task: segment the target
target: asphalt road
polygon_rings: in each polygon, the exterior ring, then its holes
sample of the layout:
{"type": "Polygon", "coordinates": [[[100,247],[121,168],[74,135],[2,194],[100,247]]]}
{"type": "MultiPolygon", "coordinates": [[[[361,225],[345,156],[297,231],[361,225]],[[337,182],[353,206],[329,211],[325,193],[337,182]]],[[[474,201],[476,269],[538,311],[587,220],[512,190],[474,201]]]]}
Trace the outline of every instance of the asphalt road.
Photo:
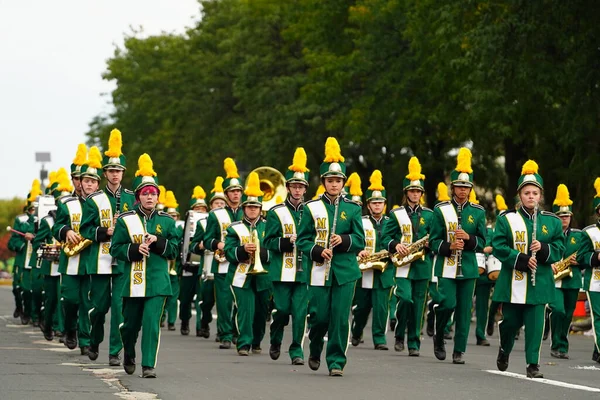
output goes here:
{"type": "Polygon", "coordinates": [[[142,379],[136,374],[129,376],[119,367],[109,367],[105,342],[100,348],[100,356],[95,363],[75,350],[69,350],[57,341],[47,343],[38,328],[23,326],[12,317],[13,301],[9,286],[0,288],[0,400],[41,398],[45,400],[72,399],[176,399],[201,398],[224,399],[370,399],[377,398],[423,400],[440,399],[587,399],[600,398],[600,364],[591,361],[592,341],[589,336],[571,336],[570,360],[557,360],[549,357],[549,341],[545,342],[542,351],[541,369],[546,379],[539,381],[525,378],[523,338],[517,342],[507,373],[499,375],[495,363],[498,348],[497,333],[491,338],[492,347],[476,347],[473,324],[465,365],[452,365],[450,358],[452,342],[447,343],[449,359],[439,362],[433,355],[431,338],[425,336],[419,358],[409,358],[406,351],[399,353],[393,351],[393,334],[387,333],[391,351],[373,351],[369,333],[365,331],[365,343],[357,347],[349,346],[347,365],[342,379],[329,377],[324,360],[320,370],[315,372],[304,366],[292,366],[285,352],[277,362],[269,358],[267,341],[263,342],[263,354],[240,358],[234,350],[219,350],[213,336],[209,339],[180,335],[179,331],[163,330],[156,379],[142,379]]]}

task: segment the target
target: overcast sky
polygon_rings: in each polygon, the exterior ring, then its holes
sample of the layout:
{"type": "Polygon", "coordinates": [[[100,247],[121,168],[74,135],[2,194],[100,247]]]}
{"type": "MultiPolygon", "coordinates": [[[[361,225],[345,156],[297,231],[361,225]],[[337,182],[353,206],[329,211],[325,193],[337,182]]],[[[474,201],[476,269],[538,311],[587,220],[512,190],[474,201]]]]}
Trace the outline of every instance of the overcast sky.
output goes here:
{"type": "Polygon", "coordinates": [[[1,171],[0,198],[25,197],[33,180],[39,176],[40,164],[35,162],[35,152],[51,152],[52,162],[46,165],[46,169],[55,170],[61,167],[68,168],[75,154],[78,143],[84,142],[88,123],[95,115],[110,110],[108,95],[115,85],[101,79],[101,73],[105,71],[106,60],[112,56],[116,44],[121,46],[125,33],[131,32],[130,26],[143,28],[146,35],[168,32],[183,32],[186,26],[191,26],[201,13],[197,0],[0,0],[0,110],[0,159],[1,171]]]}

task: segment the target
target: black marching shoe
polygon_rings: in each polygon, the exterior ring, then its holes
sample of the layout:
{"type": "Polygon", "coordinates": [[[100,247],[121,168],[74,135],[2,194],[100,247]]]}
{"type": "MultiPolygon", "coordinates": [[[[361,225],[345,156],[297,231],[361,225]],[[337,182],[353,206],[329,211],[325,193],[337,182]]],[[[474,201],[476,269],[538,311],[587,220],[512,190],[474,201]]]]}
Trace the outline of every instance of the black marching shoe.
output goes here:
{"type": "Polygon", "coordinates": [[[434,353],[435,357],[439,360],[445,360],[446,358],[446,354],[445,343],[443,339],[439,340],[437,340],[437,336],[435,334],[433,337],[434,349],[434,353]]]}
{"type": "Polygon", "coordinates": [[[295,357],[292,361],[292,365],[304,365],[304,361],[303,359],[299,357],[295,357]]]}
{"type": "Polygon", "coordinates": [[[487,336],[493,336],[494,330],[494,323],[492,319],[491,324],[489,321],[486,328],[486,332],[487,336]]]}
{"type": "Polygon", "coordinates": [[[33,321],[32,324],[33,327],[40,327],[40,325],[38,321],[33,321]]]}
{"type": "Polygon", "coordinates": [[[66,347],[67,347],[72,350],[76,348],[78,344],[77,335],[75,331],[71,331],[73,332],[67,332],[64,343],[66,347]]]}
{"type": "Polygon", "coordinates": [[[181,335],[187,336],[190,332],[189,325],[189,320],[182,320],[181,323],[181,327],[180,329],[181,335]]]}
{"type": "Polygon", "coordinates": [[[356,346],[355,347],[359,345],[360,343],[360,338],[352,337],[351,338],[351,342],[352,346],[356,346]]]}
{"type": "Polygon", "coordinates": [[[22,308],[20,307],[16,307],[13,313],[13,318],[19,318],[21,316],[22,312],[22,308]]]}
{"type": "Polygon", "coordinates": [[[562,354],[557,350],[555,350],[551,349],[550,355],[552,356],[550,357],[557,358],[561,358],[560,355],[562,354]]]}
{"type": "Polygon", "coordinates": [[[142,378],[156,378],[156,373],[153,367],[146,367],[142,366],[142,378]]]}
{"type": "Polygon", "coordinates": [[[320,360],[317,358],[310,356],[312,357],[309,357],[308,363],[311,370],[316,371],[319,369],[320,365],[320,360]]]}
{"type": "Polygon", "coordinates": [[[123,367],[125,371],[128,375],[132,375],[135,371],[136,367],[135,363],[135,359],[130,357],[126,354],[125,353],[123,363],[123,367]]]}
{"type": "Polygon", "coordinates": [[[388,350],[388,346],[384,344],[378,344],[374,346],[374,349],[377,350],[381,350],[386,351],[388,350]]]}
{"type": "Polygon", "coordinates": [[[452,360],[453,364],[465,364],[465,362],[462,357],[464,353],[460,352],[453,352],[452,356],[452,360]]]}
{"type": "Polygon", "coordinates": [[[262,352],[262,347],[261,349],[260,345],[252,345],[252,346],[251,350],[252,354],[261,354],[262,352]]]}
{"type": "Polygon", "coordinates": [[[397,320],[395,319],[390,319],[389,323],[390,331],[394,332],[395,330],[395,328],[397,324],[397,320]]]}
{"type": "Polygon", "coordinates": [[[176,329],[175,324],[170,324],[169,322],[168,326],[168,330],[171,331],[175,331],[176,329]]]}
{"type": "Polygon", "coordinates": [[[508,367],[509,363],[509,354],[505,353],[500,347],[497,358],[497,366],[498,370],[502,371],[506,371],[508,367]]]}
{"type": "Polygon", "coordinates": [[[45,329],[43,332],[44,337],[47,341],[51,341],[53,340],[55,335],[54,336],[54,331],[51,329],[45,329]]]}
{"type": "Polygon", "coordinates": [[[94,361],[98,358],[99,354],[99,346],[97,345],[91,345],[89,348],[89,349],[87,354],[90,360],[94,361]]]}
{"type": "Polygon", "coordinates": [[[121,361],[119,356],[117,355],[109,355],[109,366],[119,366],[121,365],[121,361]]]}
{"type": "Polygon", "coordinates": [[[31,318],[23,313],[22,312],[20,316],[21,324],[24,325],[28,325],[30,323],[31,319],[31,318]]]}
{"type": "Polygon", "coordinates": [[[269,354],[272,360],[277,360],[280,356],[280,354],[281,344],[272,344],[270,345],[269,354]]]}
{"type": "Polygon", "coordinates": [[[526,370],[528,379],[529,378],[543,378],[543,374],[539,371],[539,365],[537,364],[529,364],[526,370]]]}
{"type": "Polygon", "coordinates": [[[222,349],[230,349],[232,345],[232,342],[230,341],[224,341],[220,343],[219,348],[222,349]]]}
{"type": "Polygon", "coordinates": [[[429,337],[433,337],[435,333],[434,324],[434,315],[432,311],[429,311],[426,320],[427,320],[426,325],[426,332],[429,337]]]}
{"type": "Polygon", "coordinates": [[[490,346],[490,342],[486,339],[481,339],[477,338],[477,343],[475,343],[479,346],[490,346]]]}
{"type": "Polygon", "coordinates": [[[594,345],[594,349],[592,357],[592,361],[594,361],[600,363],[600,354],[594,345]]]}
{"type": "Polygon", "coordinates": [[[210,336],[210,328],[208,327],[202,327],[199,331],[199,335],[196,335],[205,338],[209,338],[210,336]]]}
{"type": "Polygon", "coordinates": [[[408,355],[411,357],[419,357],[420,355],[419,350],[415,349],[409,349],[408,351],[408,355]]]}
{"type": "Polygon", "coordinates": [[[396,338],[394,348],[394,350],[398,352],[402,352],[404,349],[405,348],[403,340],[399,338],[396,338]]]}
{"type": "Polygon", "coordinates": [[[84,346],[80,347],[80,354],[83,356],[88,356],[90,349],[90,347],[88,346],[84,346]]]}
{"type": "Polygon", "coordinates": [[[445,332],[443,336],[445,340],[451,340],[453,339],[453,335],[449,332],[445,332]]]}

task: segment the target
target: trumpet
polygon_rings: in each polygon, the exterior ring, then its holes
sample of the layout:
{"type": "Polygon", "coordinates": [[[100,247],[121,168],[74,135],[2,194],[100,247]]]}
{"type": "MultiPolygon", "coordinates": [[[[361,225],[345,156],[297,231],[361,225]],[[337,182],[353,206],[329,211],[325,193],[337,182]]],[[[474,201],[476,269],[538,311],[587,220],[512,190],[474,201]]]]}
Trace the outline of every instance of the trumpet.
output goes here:
{"type": "Polygon", "coordinates": [[[386,250],[381,250],[381,251],[362,257],[356,257],[359,264],[359,268],[361,271],[374,270],[378,270],[384,273],[386,266],[387,262],[382,261],[390,257],[390,253],[386,250]]]}
{"type": "Polygon", "coordinates": [[[251,243],[256,244],[256,249],[250,256],[250,266],[247,274],[253,275],[266,274],[269,272],[263,268],[262,262],[260,258],[260,242],[257,230],[253,230],[251,236],[251,243]]]}
{"type": "Polygon", "coordinates": [[[425,255],[425,245],[429,238],[429,233],[426,236],[409,245],[408,248],[409,254],[403,257],[398,253],[392,254],[391,260],[396,267],[401,267],[407,265],[420,258],[424,261],[425,255]]]}
{"type": "Polygon", "coordinates": [[[554,275],[554,280],[557,281],[561,280],[567,277],[571,278],[573,277],[573,273],[570,262],[572,258],[577,256],[577,251],[569,256],[557,262],[553,265],[557,272],[554,275]]]}

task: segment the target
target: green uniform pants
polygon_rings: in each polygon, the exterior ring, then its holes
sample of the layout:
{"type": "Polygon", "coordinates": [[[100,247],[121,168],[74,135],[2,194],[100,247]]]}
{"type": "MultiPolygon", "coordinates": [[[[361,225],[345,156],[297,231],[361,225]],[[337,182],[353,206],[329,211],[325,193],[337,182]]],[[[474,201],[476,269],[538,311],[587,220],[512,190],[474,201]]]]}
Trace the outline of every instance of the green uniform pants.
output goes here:
{"type": "Polygon", "coordinates": [[[104,331],[105,317],[109,310],[111,311],[111,320],[109,346],[109,355],[117,356],[123,347],[119,330],[119,327],[123,320],[122,313],[122,291],[127,278],[122,274],[94,274],[90,276],[91,280],[90,299],[92,306],[89,312],[90,324],[91,328],[90,333],[91,338],[90,343],[97,346],[103,342],[104,338],[104,331]]]}
{"type": "Polygon", "coordinates": [[[470,328],[471,311],[476,279],[459,279],[438,278],[437,290],[438,289],[439,304],[434,306],[436,322],[436,337],[440,338],[443,337],[446,326],[451,317],[453,312],[455,324],[454,347],[453,351],[464,353],[466,349],[468,336],[470,328]]]}
{"type": "Polygon", "coordinates": [[[309,311],[311,326],[309,334],[310,344],[310,357],[319,359],[324,346],[324,336],[328,333],[328,340],[326,352],[326,360],[329,370],[336,369],[343,369],[347,361],[346,353],[348,345],[349,327],[349,318],[356,282],[350,282],[339,286],[334,278],[331,287],[321,286],[309,286],[309,311]]]}
{"type": "Polygon", "coordinates": [[[197,314],[200,309],[200,313],[197,316],[197,329],[208,328],[213,319],[212,310],[215,304],[215,284],[213,279],[202,280],[202,278],[199,278],[198,286],[197,305],[197,314]]]}
{"type": "Polygon", "coordinates": [[[492,283],[480,283],[477,280],[475,291],[476,334],[476,338],[480,340],[486,339],[486,328],[489,321],[494,322],[495,316],[499,307],[500,303],[492,301],[490,305],[490,294],[494,284],[492,283]]]}
{"type": "Polygon", "coordinates": [[[545,304],[538,304],[534,305],[522,304],[502,303],[503,320],[499,322],[500,340],[501,349],[509,355],[514,346],[515,336],[522,326],[525,325],[525,356],[527,364],[539,364],[540,352],[543,336],[545,320],[545,304]]]}
{"type": "Polygon", "coordinates": [[[90,346],[90,322],[88,314],[91,304],[89,299],[90,283],[90,279],[89,275],[71,275],[63,274],[61,284],[62,307],[64,314],[65,333],[77,331],[79,343],[79,347],[90,346]]]}
{"type": "MultiPolygon", "coordinates": [[[[437,283],[433,282],[429,286],[428,292],[431,298],[427,306],[428,310],[426,318],[429,325],[434,326],[435,324],[435,313],[434,306],[439,304],[439,297],[437,289],[437,283]]],[[[452,317],[448,321],[444,330],[444,334],[448,334],[453,324],[452,317]]]]}
{"type": "Polygon", "coordinates": [[[21,287],[21,268],[13,265],[13,279],[12,290],[15,301],[15,306],[18,310],[23,308],[22,288],[21,287]]]}
{"type": "Polygon", "coordinates": [[[374,345],[386,344],[386,339],[385,335],[387,330],[388,317],[389,313],[389,301],[391,288],[383,288],[367,289],[360,287],[356,287],[354,295],[352,314],[351,335],[355,338],[361,338],[372,308],[373,312],[372,321],[372,335],[374,345]]]}
{"type": "Polygon", "coordinates": [[[232,278],[227,279],[227,274],[215,274],[214,277],[215,293],[216,297],[217,319],[217,334],[222,342],[227,341],[231,342],[233,335],[232,317],[233,315],[233,294],[231,288],[231,282],[232,278]]]}
{"type": "Polygon", "coordinates": [[[420,340],[424,313],[426,305],[427,295],[429,280],[412,280],[404,278],[396,278],[396,286],[394,290],[394,295],[397,299],[396,317],[397,321],[395,332],[395,337],[403,342],[406,329],[408,328],[408,349],[412,349],[419,350],[421,342],[420,340]]]}
{"type": "Polygon", "coordinates": [[[33,308],[32,300],[32,296],[31,269],[20,268],[20,276],[21,290],[23,302],[23,315],[26,317],[31,317],[33,308]]]}
{"type": "Polygon", "coordinates": [[[273,282],[273,297],[274,307],[272,313],[272,321],[270,327],[270,344],[281,345],[284,333],[284,327],[288,325],[291,317],[292,323],[292,341],[289,348],[289,354],[291,361],[295,358],[300,358],[304,359],[303,344],[305,335],[308,304],[308,288],[305,283],[297,282],[273,282]]]}
{"type": "Polygon", "coordinates": [[[179,313],[181,321],[190,321],[192,314],[192,305],[194,301],[194,296],[196,293],[198,278],[195,274],[194,276],[182,276],[180,280],[180,291],[179,296],[180,308],[179,313]]]}
{"type": "Polygon", "coordinates": [[[125,354],[129,357],[136,358],[135,347],[140,330],[142,330],[141,353],[142,351],[142,367],[148,367],[155,368],[157,361],[157,357],[160,340],[160,320],[163,313],[166,300],[166,296],[156,296],[152,297],[123,297],[123,315],[124,321],[120,328],[121,335],[125,354]]]}
{"type": "Polygon", "coordinates": [[[573,314],[575,309],[579,292],[579,289],[565,289],[557,288],[555,292],[555,299],[550,305],[551,310],[550,321],[552,336],[551,349],[564,353],[568,353],[569,347],[568,336],[573,314]]]}
{"type": "Polygon", "coordinates": [[[590,307],[590,311],[592,318],[592,325],[594,336],[594,341],[596,350],[600,352],[600,292],[587,291],[587,296],[590,307]]]}
{"type": "Polygon", "coordinates": [[[60,320],[63,319],[59,317],[59,309],[58,305],[60,293],[60,276],[54,276],[46,275],[44,278],[44,326],[49,330],[53,328],[58,331],[62,331],[61,327],[57,327],[57,324],[60,325],[60,320]],[[54,321],[58,318],[59,318],[56,325],[54,321]]]}
{"type": "Polygon", "coordinates": [[[35,268],[31,270],[31,317],[33,322],[37,322],[41,321],[43,317],[42,313],[44,308],[43,303],[44,276],[39,269],[35,268]]]}
{"type": "Polygon", "coordinates": [[[176,275],[170,275],[170,280],[172,291],[172,295],[167,297],[165,308],[165,311],[160,319],[163,323],[166,318],[169,325],[174,325],[177,318],[178,298],[179,300],[180,290],[179,277],[176,275]]]}
{"type": "Polygon", "coordinates": [[[269,290],[265,290],[257,292],[253,283],[251,288],[244,288],[232,287],[234,300],[237,310],[235,322],[239,336],[237,342],[237,349],[248,348],[260,348],[260,343],[264,337],[270,296],[269,290]]]}
{"type": "MultiPolygon", "coordinates": [[[[389,314],[388,319],[391,321],[396,321],[396,311],[398,302],[398,298],[392,293],[391,297],[390,295],[389,306],[389,314]]],[[[395,288],[395,283],[394,286],[395,288]]]]}

